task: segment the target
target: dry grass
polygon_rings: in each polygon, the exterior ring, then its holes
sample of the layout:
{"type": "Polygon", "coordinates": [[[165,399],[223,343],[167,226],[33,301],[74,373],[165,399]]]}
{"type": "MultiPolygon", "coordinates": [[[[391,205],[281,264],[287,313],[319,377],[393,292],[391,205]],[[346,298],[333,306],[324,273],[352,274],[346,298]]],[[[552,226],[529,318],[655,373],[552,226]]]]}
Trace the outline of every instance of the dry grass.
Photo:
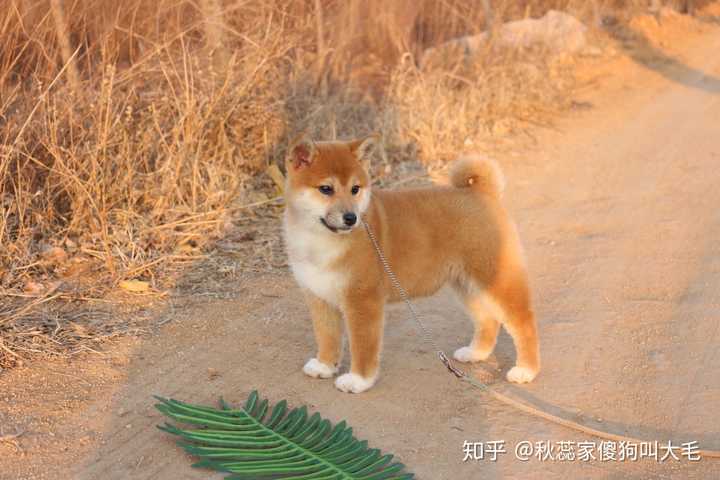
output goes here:
{"type": "MultiPolygon", "coordinates": [[[[113,322],[89,320],[80,311],[101,312],[93,306],[125,278],[149,281],[152,290],[162,291],[183,267],[202,257],[203,249],[225,233],[232,220],[247,214],[246,202],[262,204],[276,195],[267,176],[261,174],[271,164],[281,165],[289,138],[304,129],[321,138],[345,137],[376,130],[382,134],[388,164],[417,156],[425,162],[446,160],[467,147],[478,148],[484,139],[546,121],[549,113],[560,108],[571,77],[540,52],[487,50],[474,65],[420,72],[414,60],[428,46],[489,27],[481,1],[378,1],[296,0],[289,2],[261,0],[126,0],[6,0],[0,14],[0,196],[0,351],[0,365],[10,365],[26,352],[81,346],[82,338],[114,334],[128,327],[107,327],[113,322]]],[[[588,19],[594,10],[581,0],[527,0],[519,2],[492,2],[495,20],[539,15],[550,8],[564,8],[588,19]]]]}

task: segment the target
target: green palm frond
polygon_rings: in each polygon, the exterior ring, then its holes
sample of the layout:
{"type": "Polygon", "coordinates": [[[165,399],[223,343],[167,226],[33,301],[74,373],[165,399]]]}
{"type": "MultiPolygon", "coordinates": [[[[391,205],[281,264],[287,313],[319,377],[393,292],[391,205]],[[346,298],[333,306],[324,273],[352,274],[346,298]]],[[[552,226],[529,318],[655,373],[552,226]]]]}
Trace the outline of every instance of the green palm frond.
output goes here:
{"type": "Polygon", "coordinates": [[[231,409],[222,399],[220,409],[183,403],[175,400],[156,397],[160,402],[155,407],[164,414],[180,423],[198,425],[203,428],[187,430],[178,428],[168,423],[157,428],[183,438],[177,442],[189,453],[202,459],[192,466],[212,469],[232,473],[227,479],[262,479],[345,480],[405,480],[414,478],[412,474],[404,472],[405,465],[392,461],[393,456],[368,447],[367,441],[359,441],[353,435],[352,429],[343,421],[334,426],[316,412],[310,417],[305,406],[289,410],[284,399],[271,409],[267,399],[262,400],[254,390],[241,409],[231,409]]]}

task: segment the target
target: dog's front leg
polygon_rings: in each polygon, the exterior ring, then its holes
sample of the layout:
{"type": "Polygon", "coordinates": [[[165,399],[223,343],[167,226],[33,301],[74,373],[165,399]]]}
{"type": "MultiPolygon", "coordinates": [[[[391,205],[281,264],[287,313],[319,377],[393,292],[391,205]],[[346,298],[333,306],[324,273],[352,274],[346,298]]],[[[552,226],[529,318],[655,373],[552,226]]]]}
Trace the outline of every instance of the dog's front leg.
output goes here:
{"type": "Polygon", "coordinates": [[[317,355],[306,363],[303,370],[306,375],[316,378],[330,378],[337,373],[342,351],[342,316],[340,310],[309,292],[306,292],[306,297],[311,313],[317,346],[317,355]]]}
{"type": "Polygon", "coordinates": [[[351,357],[351,367],[350,372],[337,377],[335,384],[340,391],[351,393],[360,393],[367,390],[373,386],[379,373],[379,362],[382,343],[384,316],[384,300],[379,293],[373,292],[369,294],[356,294],[346,300],[344,308],[348,331],[351,357]]]}

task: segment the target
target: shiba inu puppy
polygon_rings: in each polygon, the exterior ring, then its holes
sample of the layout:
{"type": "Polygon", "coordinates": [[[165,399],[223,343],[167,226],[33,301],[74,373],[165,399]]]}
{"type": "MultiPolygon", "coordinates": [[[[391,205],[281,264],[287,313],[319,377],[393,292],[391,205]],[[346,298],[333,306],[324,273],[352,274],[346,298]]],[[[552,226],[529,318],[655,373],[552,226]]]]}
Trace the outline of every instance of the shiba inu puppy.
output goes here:
{"type": "Polygon", "coordinates": [[[525,262],[516,227],[499,201],[505,183],[498,166],[489,160],[478,157],[463,157],[452,166],[449,185],[400,190],[372,190],[367,163],[373,137],[345,142],[316,142],[300,139],[288,155],[284,233],[291,269],[306,296],[313,322],[318,352],[304,366],[304,372],[311,377],[330,378],[337,374],[342,351],[343,326],[347,331],[351,356],[350,371],[336,378],[335,387],[345,392],[360,393],[372,387],[378,376],[384,325],[384,305],[400,299],[378,260],[377,254],[361,222],[367,222],[401,284],[411,296],[427,296],[449,283],[459,294],[475,324],[475,332],[470,344],[455,351],[454,358],[462,362],[474,362],[486,359],[493,352],[500,325],[504,325],[513,339],[517,354],[516,365],[506,374],[509,381],[523,383],[534,379],[540,368],[536,323],[531,307],[525,262]]]}

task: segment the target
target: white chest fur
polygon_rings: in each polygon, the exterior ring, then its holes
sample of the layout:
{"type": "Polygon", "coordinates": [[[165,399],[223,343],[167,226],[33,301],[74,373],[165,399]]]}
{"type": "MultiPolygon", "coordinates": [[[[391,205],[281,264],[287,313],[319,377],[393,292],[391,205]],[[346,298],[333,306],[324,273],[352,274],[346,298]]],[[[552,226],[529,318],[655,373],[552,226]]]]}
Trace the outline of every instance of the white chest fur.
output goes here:
{"type": "Polygon", "coordinates": [[[285,242],[292,272],[300,286],[307,289],[330,304],[338,306],[346,285],[346,275],[335,263],[337,259],[345,253],[346,249],[344,239],[317,229],[308,230],[288,222],[286,217],[285,224],[285,242]]]}

